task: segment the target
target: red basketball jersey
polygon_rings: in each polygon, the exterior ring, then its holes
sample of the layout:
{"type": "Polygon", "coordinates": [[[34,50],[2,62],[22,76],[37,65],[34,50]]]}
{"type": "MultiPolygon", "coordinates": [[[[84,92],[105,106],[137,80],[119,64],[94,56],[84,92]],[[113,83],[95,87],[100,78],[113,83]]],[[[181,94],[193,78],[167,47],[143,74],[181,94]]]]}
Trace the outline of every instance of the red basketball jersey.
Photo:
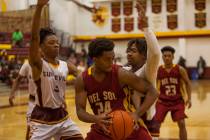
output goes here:
{"type": "Polygon", "coordinates": [[[182,101],[181,86],[181,76],[179,68],[179,65],[174,65],[170,72],[167,72],[164,66],[160,66],[158,70],[157,81],[157,88],[158,88],[160,93],[159,100],[163,102],[161,103],[168,104],[176,104],[178,102],[182,101]]]}
{"type": "Polygon", "coordinates": [[[107,112],[119,109],[124,110],[125,110],[123,104],[123,99],[125,96],[118,80],[118,72],[119,66],[115,65],[112,66],[112,71],[108,73],[107,74],[104,80],[100,82],[96,81],[94,77],[92,76],[91,71],[91,67],[83,73],[83,79],[86,93],[87,91],[87,97],[93,111],[96,115],[106,112],[107,112]]]}

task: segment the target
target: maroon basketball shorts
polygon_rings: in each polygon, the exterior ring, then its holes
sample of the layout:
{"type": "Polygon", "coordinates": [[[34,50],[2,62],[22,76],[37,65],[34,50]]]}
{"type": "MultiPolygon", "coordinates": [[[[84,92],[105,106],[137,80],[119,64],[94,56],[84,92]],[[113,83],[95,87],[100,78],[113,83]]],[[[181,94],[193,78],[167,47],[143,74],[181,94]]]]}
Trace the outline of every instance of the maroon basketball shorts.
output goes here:
{"type": "Polygon", "coordinates": [[[159,102],[157,102],[156,105],[156,113],[154,119],[156,121],[162,123],[164,120],[168,112],[171,112],[171,116],[173,121],[175,121],[175,122],[183,119],[187,117],[185,113],[185,106],[184,102],[180,102],[174,105],[164,105],[163,103],[159,102]]]}
{"type": "MultiPolygon", "coordinates": [[[[141,127],[137,130],[134,130],[132,133],[126,140],[152,140],[151,136],[147,130],[147,129],[142,126],[139,126],[141,127]]],[[[95,131],[97,130],[91,129],[92,130],[88,133],[87,134],[87,138],[86,136],[85,140],[112,140],[112,138],[102,133],[95,131]]]]}

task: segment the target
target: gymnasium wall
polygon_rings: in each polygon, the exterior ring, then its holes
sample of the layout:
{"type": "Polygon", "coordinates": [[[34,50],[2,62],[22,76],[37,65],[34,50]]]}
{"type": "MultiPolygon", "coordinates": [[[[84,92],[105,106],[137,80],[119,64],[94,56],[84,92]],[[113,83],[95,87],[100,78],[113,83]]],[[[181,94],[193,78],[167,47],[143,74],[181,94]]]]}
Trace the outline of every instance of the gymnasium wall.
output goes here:
{"type": "MultiPolygon", "coordinates": [[[[126,32],[124,29],[124,18],[123,11],[122,7],[120,17],[122,21],[121,24],[121,30],[116,33],[111,30],[111,20],[113,17],[111,13],[111,5],[110,1],[106,0],[100,2],[100,0],[95,0],[94,4],[98,7],[100,6],[105,7],[106,11],[103,16],[105,19],[104,25],[99,25],[95,24],[92,20],[92,14],[84,9],[77,6],[73,3],[68,1],[60,0],[50,0],[50,16],[51,24],[58,29],[62,30],[69,33],[74,36],[81,37],[81,36],[92,37],[99,35],[106,35],[110,36],[119,35],[125,35],[129,37],[129,35],[142,33],[137,27],[137,14],[135,9],[133,9],[133,14],[130,16],[135,18],[134,23],[134,30],[130,32],[126,32]]],[[[210,0],[206,0],[206,9],[203,11],[207,13],[206,26],[202,28],[195,27],[194,14],[198,12],[194,7],[194,0],[178,0],[178,7],[177,12],[174,12],[174,14],[178,14],[178,26],[176,30],[171,30],[167,28],[167,15],[170,15],[170,13],[166,12],[166,0],[162,0],[162,12],[159,14],[152,14],[151,0],[147,0],[147,13],[146,13],[149,18],[149,24],[151,28],[155,31],[162,32],[166,32],[173,33],[177,31],[200,31],[205,30],[209,31],[210,27],[210,0]]],[[[207,65],[210,66],[210,57],[209,53],[210,41],[209,36],[207,37],[199,37],[177,38],[178,37],[170,38],[158,38],[160,46],[171,45],[176,49],[175,60],[176,63],[180,55],[187,59],[187,66],[196,66],[196,62],[201,54],[207,62],[207,65]]],[[[7,2],[7,10],[16,9],[22,9],[26,8],[30,5],[36,4],[36,0],[0,0],[1,1],[7,2]]],[[[116,46],[116,52],[122,56],[124,63],[126,59],[124,52],[125,53],[126,46],[128,39],[122,40],[115,40],[116,46]]],[[[82,42],[78,40],[75,44],[77,50],[79,51],[82,42]]],[[[86,47],[89,41],[84,41],[86,47]]],[[[134,1],[133,8],[134,8],[135,3],[134,1]]],[[[119,1],[121,0],[114,0],[119,1]]]]}
{"type": "MultiPolygon", "coordinates": [[[[151,0],[147,0],[147,12],[146,14],[149,18],[149,24],[152,29],[157,32],[163,32],[173,33],[177,31],[186,31],[187,34],[190,31],[198,31],[196,32],[205,31],[210,32],[210,0],[206,0],[206,8],[203,12],[207,12],[206,26],[202,28],[195,27],[195,19],[194,14],[199,12],[195,8],[194,4],[194,0],[178,0],[178,7],[177,11],[172,14],[178,14],[178,26],[176,29],[172,30],[167,27],[167,15],[171,15],[166,10],[166,0],[162,0],[162,11],[160,14],[156,14],[152,13],[151,0]]],[[[124,29],[124,21],[123,8],[121,8],[121,15],[119,16],[121,19],[121,30],[116,33],[111,30],[111,20],[113,17],[111,13],[111,6],[110,1],[104,1],[94,3],[98,6],[102,6],[108,8],[106,23],[104,26],[98,26],[92,21],[92,15],[88,12],[81,8],[78,9],[76,22],[80,24],[76,24],[76,36],[81,37],[90,38],[96,36],[106,36],[125,35],[129,37],[129,35],[137,34],[142,33],[137,27],[137,15],[136,10],[133,10],[133,15],[130,17],[135,17],[134,24],[134,30],[130,32],[126,32],[124,29]]],[[[161,47],[162,46],[169,45],[173,46],[176,50],[175,58],[174,62],[177,62],[180,56],[183,56],[187,61],[187,66],[192,67],[196,66],[199,56],[202,55],[206,61],[208,66],[210,66],[210,57],[209,53],[210,47],[210,36],[203,37],[199,36],[195,37],[189,37],[185,38],[180,36],[181,37],[163,38],[158,38],[161,47]]],[[[128,40],[121,40],[115,41],[116,45],[116,52],[122,55],[124,63],[126,59],[125,54],[126,44],[128,40]]],[[[80,50],[80,41],[76,43],[77,50],[80,50]]],[[[89,43],[85,42],[86,46],[89,43]]]]}
{"type": "MultiPolygon", "coordinates": [[[[162,0],[162,11],[160,14],[156,14],[152,13],[151,8],[151,0],[147,0],[147,13],[146,13],[149,18],[149,24],[155,32],[156,31],[167,31],[188,30],[200,30],[200,28],[195,27],[194,22],[194,14],[199,12],[195,11],[194,4],[194,0],[177,0],[178,2],[178,7],[177,12],[172,13],[174,14],[178,14],[178,28],[174,30],[171,30],[167,28],[167,15],[172,15],[166,11],[166,0],[162,0]]],[[[107,21],[105,25],[103,26],[98,26],[90,20],[92,18],[90,13],[80,8],[78,12],[76,13],[78,18],[77,17],[77,22],[81,23],[77,25],[77,28],[76,35],[100,35],[111,34],[115,34],[111,29],[111,20],[113,17],[111,14],[111,5],[109,1],[105,1],[107,2],[96,2],[96,5],[99,5],[104,7],[108,9],[106,21],[107,21]]],[[[210,13],[210,7],[210,0],[206,0],[206,8],[203,12],[207,12],[207,24],[202,30],[210,28],[210,13]]],[[[135,18],[134,29],[131,33],[137,33],[141,32],[137,29],[137,14],[135,9],[134,8],[133,13],[130,17],[134,17],[135,18]]],[[[121,22],[121,31],[116,34],[123,33],[128,33],[123,29],[124,27],[124,21],[123,8],[121,8],[121,13],[119,17],[122,21],[121,22]]],[[[134,1],[133,7],[135,6],[135,2],[134,1]]]]}
{"type": "Polygon", "coordinates": [[[28,7],[27,2],[26,0],[0,0],[0,12],[3,11],[9,11],[22,10],[27,8],[28,7]]]}

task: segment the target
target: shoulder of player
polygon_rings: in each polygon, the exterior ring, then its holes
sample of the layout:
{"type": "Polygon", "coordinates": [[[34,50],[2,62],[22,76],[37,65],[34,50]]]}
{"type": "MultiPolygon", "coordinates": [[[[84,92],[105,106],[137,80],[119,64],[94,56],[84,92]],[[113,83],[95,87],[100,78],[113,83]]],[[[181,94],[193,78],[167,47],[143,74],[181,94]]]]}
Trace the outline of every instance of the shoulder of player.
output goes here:
{"type": "Polygon", "coordinates": [[[164,69],[164,65],[160,65],[158,68],[158,70],[163,69],[164,69]]]}
{"type": "Polygon", "coordinates": [[[146,69],[146,65],[143,65],[142,67],[138,69],[135,73],[138,77],[139,76],[143,74],[145,74],[146,69]]]}
{"type": "Polygon", "coordinates": [[[179,70],[179,71],[182,76],[186,74],[187,72],[184,67],[183,67],[179,65],[178,64],[179,70]]]}
{"type": "Polygon", "coordinates": [[[58,62],[59,60],[59,64],[64,65],[62,64],[68,65],[68,62],[64,61],[59,59],[58,62]]]}
{"type": "Polygon", "coordinates": [[[22,74],[23,71],[27,71],[26,72],[30,70],[31,67],[29,63],[25,62],[26,63],[23,63],[19,71],[19,74],[22,74]]]}
{"type": "Polygon", "coordinates": [[[135,78],[135,74],[130,71],[126,70],[121,67],[119,67],[118,72],[118,77],[120,81],[120,82],[125,81],[126,81],[132,77],[134,76],[135,78]]]}
{"type": "Polygon", "coordinates": [[[131,71],[131,67],[129,66],[123,66],[122,68],[129,71],[130,69],[131,71]]]}
{"type": "Polygon", "coordinates": [[[179,65],[176,66],[179,68],[180,72],[181,72],[185,71],[184,67],[183,67],[179,65]]]}

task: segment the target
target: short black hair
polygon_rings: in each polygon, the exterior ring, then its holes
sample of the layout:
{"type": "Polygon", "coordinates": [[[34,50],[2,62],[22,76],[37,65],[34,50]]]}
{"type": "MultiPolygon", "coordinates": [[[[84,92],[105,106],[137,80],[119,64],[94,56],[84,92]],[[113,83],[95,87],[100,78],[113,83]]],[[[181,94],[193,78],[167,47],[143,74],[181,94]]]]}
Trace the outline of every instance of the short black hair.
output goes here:
{"type": "Polygon", "coordinates": [[[114,48],[114,42],[112,40],[104,38],[99,38],[92,40],[89,45],[88,48],[88,54],[90,58],[97,57],[101,55],[103,55],[101,54],[105,51],[112,51],[114,48]]]}
{"type": "Polygon", "coordinates": [[[39,35],[40,37],[40,44],[42,44],[46,38],[48,36],[52,35],[56,35],[54,31],[50,28],[41,28],[40,31],[39,35]]]}
{"type": "Polygon", "coordinates": [[[135,45],[139,53],[144,55],[146,58],[147,54],[147,44],[145,39],[132,39],[128,42],[127,49],[131,48],[135,43],[135,45]]]}
{"type": "Polygon", "coordinates": [[[173,47],[169,46],[166,46],[162,48],[161,51],[162,53],[166,51],[168,51],[172,52],[173,55],[175,53],[175,49],[173,47]]]}

